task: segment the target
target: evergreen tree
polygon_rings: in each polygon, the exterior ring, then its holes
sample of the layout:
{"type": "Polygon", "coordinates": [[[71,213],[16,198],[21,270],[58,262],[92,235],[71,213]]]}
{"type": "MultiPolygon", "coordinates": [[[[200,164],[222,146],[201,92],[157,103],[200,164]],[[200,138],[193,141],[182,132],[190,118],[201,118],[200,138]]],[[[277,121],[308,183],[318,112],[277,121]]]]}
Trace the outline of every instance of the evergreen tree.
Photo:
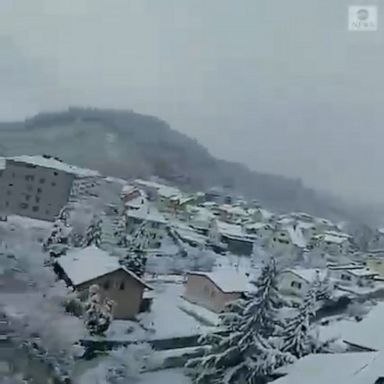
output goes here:
{"type": "Polygon", "coordinates": [[[134,234],[128,248],[126,255],[122,258],[120,262],[124,266],[129,270],[133,272],[140,277],[144,275],[147,261],[147,250],[149,246],[150,240],[150,233],[148,223],[144,222],[137,230],[134,234]]]}
{"type": "Polygon", "coordinates": [[[221,316],[222,324],[226,329],[226,334],[211,334],[202,338],[201,342],[208,343],[210,347],[205,356],[192,359],[187,363],[187,368],[191,369],[195,384],[233,384],[237,383],[252,384],[265,383],[276,369],[292,361],[292,354],[282,352],[277,349],[273,335],[277,334],[280,329],[279,308],[282,302],[276,288],[276,271],[274,259],[263,270],[261,276],[255,283],[258,290],[245,298],[234,302],[229,305],[226,312],[221,316]]]}
{"type": "Polygon", "coordinates": [[[146,251],[149,247],[151,238],[150,223],[146,221],[144,221],[138,228],[133,235],[131,240],[129,244],[129,250],[133,252],[142,251],[146,251]]]}
{"type": "Polygon", "coordinates": [[[280,308],[286,304],[278,289],[276,264],[274,258],[271,258],[269,262],[264,267],[259,278],[254,283],[255,287],[255,291],[248,300],[249,302],[244,314],[250,316],[251,325],[257,327],[258,333],[266,337],[275,336],[279,334],[280,330],[283,326],[283,322],[280,313],[280,308]]]}
{"type": "Polygon", "coordinates": [[[56,220],[54,224],[51,232],[47,239],[43,243],[42,247],[44,252],[48,252],[52,257],[58,257],[62,255],[66,252],[69,247],[70,229],[64,225],[61,220],[56,220]]]}
{"type": "Polygon", "coordinates": [[[300,358],[308,354],[313,352],[314,342],[311,326],[310,324],[311,320],[315,314],[316,296],[316,291],[313,286],[308,292],[301,306],[297,315],[288,321],[288,323],[285,328],[282,335],[282,350],[290,353],[296,357],[300,358]]]}
{"type": "Polygon", "coordinates": [[[123,248],[128,248],[129,244],[127,236],[127,217],[125,213],[125,212],[120,216],[116,230],[114,234],[117,240],[117,245],[123,248]]]}
{"type": "Polygon", "coordinates": [[[99,285],[92,285],[89,289],[89,295],[88,300],[85,306],[85,315],[84,322],[86,327],[89,331],[91,335],[102,335],[106,332],[110,325],[113,319],[112,313],[113,307],[113,302],[106,298],[102,304],[99,292],[100,290],[99,285]]]}
{"type": "Polygon", "coordinates": [[[85,235],[84,242],[83,246],[86,247],[93,245],[100,248],[102,236],[102,222],[101,218],[95,215],[94,215],[88,228],[85,235]]]}

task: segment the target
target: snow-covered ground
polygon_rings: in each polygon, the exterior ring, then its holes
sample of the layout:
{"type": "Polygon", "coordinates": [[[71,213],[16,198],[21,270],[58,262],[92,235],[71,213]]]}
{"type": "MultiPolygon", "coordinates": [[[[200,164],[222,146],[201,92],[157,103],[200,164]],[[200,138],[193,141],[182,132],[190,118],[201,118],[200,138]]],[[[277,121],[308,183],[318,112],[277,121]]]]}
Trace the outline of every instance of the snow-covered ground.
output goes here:
{"type": "Polygon", "coordinates": [[[165,370],[145,373],[142,375],[138,384],[190,384],[193,382],[189,378],[185,376],[182,369],[171,369],[165,370]]]}
{"type": "Polygon", "coordinates": [[[369,312],[361,321],[357,321],[353,318],[348,318],[338,321],[331,322],[329,325],[320,327],[320,337],[322,340],[326,340],[334,338],[338,338],[344,341],[368,348],[380,350],[384,349],[384,335],[382,331],[383,321],[384,323],[384,303],[381,302],[372,308],[369,312]]]}
{"type": "Polygon", "coordinates": [[[168,338],[182,336],[187,336],[200,334],[214,328],[202,324],[195,318],[184,311],[180,308],[185,302],[181,296],[184,291],[184,286],[181,284],[159,282],[151,285],[155,288],[155,292],[151,312],[142,315],[142,323],[147,327],[154,330],[151,337],[152,339],[159,338],[168,338]]]}

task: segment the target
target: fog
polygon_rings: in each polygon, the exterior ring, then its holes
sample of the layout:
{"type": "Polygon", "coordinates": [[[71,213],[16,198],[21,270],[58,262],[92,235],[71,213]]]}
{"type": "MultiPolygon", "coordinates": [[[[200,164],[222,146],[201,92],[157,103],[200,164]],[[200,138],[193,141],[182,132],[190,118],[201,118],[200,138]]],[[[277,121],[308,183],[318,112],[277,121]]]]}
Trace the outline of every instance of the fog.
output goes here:
{"type": "Polygon", "coordinates": [[[361,201],[384,202],[384,180],[382,176],[384,125],[384,54],[383,9],[379,7],[379,30],[375,32],[350,32],[347,27],[348,6],[354,2],[343,0],[208,0],[0,0],[0,120],[22,119],[38,112],[65,108],[70,105],[126,108],[163,117],[176,129],[196,138],[214,154],[222,158],[244,162],[253,169],[302,178],[307,185],[361,201]]]}

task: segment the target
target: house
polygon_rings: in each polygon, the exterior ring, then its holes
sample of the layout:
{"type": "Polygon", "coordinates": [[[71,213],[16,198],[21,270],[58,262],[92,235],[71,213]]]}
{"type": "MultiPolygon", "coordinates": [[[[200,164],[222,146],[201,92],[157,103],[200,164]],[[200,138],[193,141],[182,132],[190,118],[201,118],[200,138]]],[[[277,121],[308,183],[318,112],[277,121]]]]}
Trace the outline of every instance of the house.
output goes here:
{"type": "Polygon", "coordinates": [[[224,269],[209,273],[203,272],[188,272],[185,285],[184,298],[192,303],[199,305],[217,313],[222,312],[227,304],[242,297],[243,294],[254,289],[250,281],[250,277],[243,272],[236,272],[236,271],[222,268],[224,269]]]}
{"type": "Polygon", "coordinates": [[[376,251],[371,251],[367,252],[364,256],[364,261],[367,267],[371,270],[377,273],[378,278],[383,279],[384,277],[384,250],[374,250],[376,251]]]}
{"type": "Polygon", "coordinates": [[[292,239],[291,234],[287,228],[282,228],[274,231],[272,235],[266,243],[266,247],[271,253],[275,254],[295,255],[298,251],[297,247],[294,243],[292,239]]]}
{"type": "Polygon", "coordinates": [[[324,383],[351,384],[380,384],[384,383],[384,357],[382,352],[358,352],[353,353],[317,354],[311,354],[295,361],[293,364],[285,366],[279,369],[277,373],[285,376],[271,382],[273,384],[320,384],[324,383]]]}
{"type": "Polygon", "coordinates": [[[252,254],[254,245],[256,238],[254,235],[250,235],[246,233],[240,225],[232,224],[217,220],[213,220],[210,225],[208,237],[211,244],[224,244],[228,252],[237,255],[241,255],[248,256],[252,254]]]}
{"type": "Polygon", "coordinates": [[[19,156],[3,158],[0,173],[0,212],[7,215],[19,215],[41,220],[53,221],[63,207],[67,204],[74,189],[79,193],[86,193],[82,188],[86,183],[88,194],[90,187],[95,186],[96,180],[101,177],[98,172],[69,165],[55,158],[47,156],[19,156]],[[81,178],[81,183],[75,182],[81,178]]]}
{"type": "Polygon", "coordinates": [[[130,185],[124,185],[122,188],[120,196],[123,203],[124,204],[126,204],[133,200],[138,199],[136,198],[142,197],[142,193],[141,192],[137,187],[130,185]]]}
{"type": "Polygon", "coordinates": [[[231,223],[236,223],[241,221],[248,217],[248,214],[246,210],[238,206],[233,206],[229,204],[224,204],[218,207],[219,215],[219,219],[226,222],[231,223]]]}
{"type": "Polygon", "coordinates": [[[271,224],[260,222],[256,222],[258,223],[249,223],[244,225],[244,228],[247,234],[253,235],[257,238],[256,239],[260,244],[264,244],[265,243],[270,239],[274,232],[274,228],[271,224]]]}
{"type": "Polygon", "coordinates": [[[279,290],[282,294],[290,296],[295,296],[303,298],[307,293],[311,286],[315,281],[316,279],[325,280],[327,272],[325,271],[314,269],[294,268],[296,269],[287,269],[281,272],[278,277],[278,284],[279,290]]]}
{"type": "Polygon", "coordinates": [[[325,232],[312,237],[308,244],[308,248],[313,250],[317,249],[324,253],[328,254],[335,257],[344,256],[347,254],[350,248],[350,236],[346,234],[340,232],[330,231],[325,232]]]}
{"type": "Polygon", "coordinates": [[[172,199],[173,198],[181,195],[181,191],[177,188],[158,183],[158,182],[137,179],[132,183],[146,192],[147,196],[150,201],[155,201],[159,210],[162,211],[172,211],[174,202],[172,199]]]}
{"type": "Polygon", "coordinates": [[[198,198],[198,197],[193,195],[189,195],[179,194],[180,195],[175,195],[170,197],[168,204],[168,207],[170,212],[175,214],[179,214],[183,213],[187,211],[187,206],[195,204],[198,198]]]}
{"type": "Polygon", "coordinates": [[[164,236],[166,229],[167,222],[163,216],[153,207],[148,204],[144,204],[138,209],[130,209],[126,211],[126,219],[127,217],[126,225],[128,235],[133,235],[140,226],[147,221],[151,240],[149,246],[151,248],[158,248],[161,246],[161,242],[164,236]]]}
{"type": "Polygon", "coordinates": [[[114,311],[114,318],[120,320],[133,319],[140,311],[143,305],[143,294],[146,289],[152,289],[144,281],[132,272],[121,266],[117,258],[109,255],[108,253],[96,247],[92,246],[87,248],[77,249],[69,252],[64,256],[58,258],[54,267],[56,273],[79,293],[80,298],[84,300],[88,297],[88,290],[91,285],[95,284],[99,285],[102,299],[107,298],[113,300],[115,304],[114,311]]]}
{"type": "Polygon", "coordinates": [[[252,208],[248,209],[248,213],[251,219],[255,222],[266,222],[271,223],[274,219],[274,214],[267,210],[260,207],[255,207],[257,208],[252,208]]]}
{"type": "Polygon", "coordinates": [[[370,269],[371,268],[360,266],[362,265],[350,264],[352,265],[330,266],[328,267],[329,277],[337,281],[339,285],[352,286],[367,286],[372,284],[374,280],[378,273],[370,269]]]}
{"type": "Polygon", "coordinates": [[[204,235],[208,235],[208,234],[211,224],[215,217],[212,212],[208,209],[204,207],[190,207],[189,211],[190,213],[189,225],[193,228],[198,232],[204,235]]]}

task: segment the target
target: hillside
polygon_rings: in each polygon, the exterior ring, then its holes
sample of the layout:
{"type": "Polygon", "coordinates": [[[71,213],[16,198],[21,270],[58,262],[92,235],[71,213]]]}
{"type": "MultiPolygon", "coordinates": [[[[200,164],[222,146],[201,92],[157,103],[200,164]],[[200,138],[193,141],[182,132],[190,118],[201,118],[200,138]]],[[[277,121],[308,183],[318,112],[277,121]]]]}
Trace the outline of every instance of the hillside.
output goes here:
{"type": "Polygon", "coordinates": [[[155,175],[184,187],[196,190],[211,186],[220,185],[238,191],[247,197],[254,197],[275,210],[301,210],[330,217],[341,217],[345,214],[340,208],[340,204],[332,199],[320,196],[310,189],[304,187],[301,181],[279,176],[254,172],[243,165],[214,158],[206,149],[195,140],[170,128],[168,124],[154,117],[127,111],[72,108],[64,112],[40,114],[23,122],[7,123],[0,123],[0,155],[35,154],[51,154],[71,163],[97,169],[106,174],[128,178],[133,177],[147,177],[155,175]]]}

